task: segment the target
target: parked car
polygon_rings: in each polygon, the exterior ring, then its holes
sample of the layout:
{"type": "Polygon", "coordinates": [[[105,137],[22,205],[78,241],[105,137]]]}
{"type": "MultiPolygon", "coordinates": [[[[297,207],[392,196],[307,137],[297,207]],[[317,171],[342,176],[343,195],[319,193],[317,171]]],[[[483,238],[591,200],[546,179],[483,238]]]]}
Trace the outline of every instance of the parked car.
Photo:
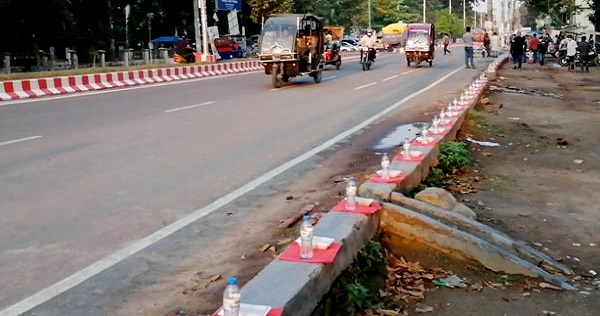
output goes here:
{"type": "Polygon", "coordinates": [[[350,44],[350,43],[342,41],[340,50],[343,51],[351,52],[358,51],[358,46],[350,44]]]}
{"type": "Polygon", "coordinates": [[[344,42],[354,46],[358,46],[358,41],[353,39],[343,39],[342,42],[343,44],[344,42]]]}

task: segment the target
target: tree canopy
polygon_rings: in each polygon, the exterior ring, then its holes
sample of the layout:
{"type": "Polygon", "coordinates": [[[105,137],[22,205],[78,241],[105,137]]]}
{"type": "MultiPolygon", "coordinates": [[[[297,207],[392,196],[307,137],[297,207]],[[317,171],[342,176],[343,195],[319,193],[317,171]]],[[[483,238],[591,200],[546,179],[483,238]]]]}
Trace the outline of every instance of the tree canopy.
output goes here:
{"type": "MultiPolygon", "coordinates": [[[[108,51],[109,57],[120,48],[128,48],[139,49],[148,47],[148,42],[157,37],[178,34],[187,34],[189,39],[195,37],[193,23],[193,0],[172,1],[168,0],[40,0],[27,2],[19,0],[0,0],[0,27],[5,31],[0,34],[0,53],[23,54],[31,55],[36,54],[41,50],[47,52],[54,46],[57,58],[65,58],[65,48],[76,49],[81,60],[85,61],[87,52],[102,49],[108,51]],[[126,21],[125,9],[129,4],[130,12],[126,21]]],[[[362,30],[368,26],[367,1],[361,0],[241,0],[243,4],[242,11],[238,13],[242,24],[249,35],[259,33],[262,18],[274,13],[301,13],[310,12],[322,18],[326,24],[344,26],[348,32],[362,30]]],[[[371,0],[371,24],[373,28],[378,29],[388,24],[401,21],[408,22],[421,22],[423,0],[371,0]]],[[[213,17],[215,11],[215,0],[207,0],[209,26],[215,25],[219,27],[222,34],[227,33],[228,26],[224,11],[216,12],[220,18],[218,23],[213,17]]],[[[437,13],[448,6],[449,0],[427,0],[427,22],[435,22],[437,13]]],[[[458,1],[453,1],[454,13],[462,15],[462,4],[458,1]]],[[[467,0],[468,8],[474,0],[467,0]]]]}

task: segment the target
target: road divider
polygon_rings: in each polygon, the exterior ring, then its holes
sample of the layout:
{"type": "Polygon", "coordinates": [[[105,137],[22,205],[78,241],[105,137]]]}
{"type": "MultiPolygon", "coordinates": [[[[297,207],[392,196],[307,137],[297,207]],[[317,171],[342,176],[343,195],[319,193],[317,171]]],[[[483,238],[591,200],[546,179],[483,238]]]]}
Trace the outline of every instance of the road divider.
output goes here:
{"type": "MultiPolygon", "coordinates": [[[[0,101],[8,101],[74,93],[124,87],[198,78],[225,75],[263,70],[262,64],[257,60],[245,60],[239,61],[201,65],[177,66],[166,68],[161,68],[89,74],[31,79],[0,81],[0,101]]],[[[359,53],[354,52],[350,53],[342,53],[341,57],[350,59],[357,58],[359,53]]]]}

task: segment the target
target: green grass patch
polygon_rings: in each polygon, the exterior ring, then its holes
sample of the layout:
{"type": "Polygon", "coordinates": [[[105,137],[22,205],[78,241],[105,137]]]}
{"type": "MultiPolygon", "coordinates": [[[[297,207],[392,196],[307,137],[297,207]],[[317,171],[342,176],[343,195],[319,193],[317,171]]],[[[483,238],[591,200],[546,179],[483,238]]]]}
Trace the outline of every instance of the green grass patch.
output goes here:
{"type": "Polygon", "coordinates": [[[377,236],[367,244],[359,253],[352,265],[342,273],[332,286],[329,293],[325,296],[311,315],[314,316],[353,316],[358,315],[364,310],[374,306],[379,301],[379,290],[385,284],[386,270],[385,250],[377,236]]]}

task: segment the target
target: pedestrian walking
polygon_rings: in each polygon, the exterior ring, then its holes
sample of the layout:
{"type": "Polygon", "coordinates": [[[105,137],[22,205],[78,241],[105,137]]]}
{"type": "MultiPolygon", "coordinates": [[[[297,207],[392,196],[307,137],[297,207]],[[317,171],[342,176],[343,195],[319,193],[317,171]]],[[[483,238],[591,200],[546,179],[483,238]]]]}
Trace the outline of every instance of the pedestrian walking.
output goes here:
{"type": "Polygon", "coordinates": [[[537,63],[538,59],[538,48],[539,40],[537,36],[538,35],[534,33],[532,37],[530,38],[529,43],[529,48],[530,50],[533,54],[533,63],[537,63]]]}
{"type": "Polygon", "coordinates": [[[473,59],[473,46],[474,38],[472,33],[471,32],[471,27],[467,25],[466,30],[466,31],[463,35],[464,48],[465,52],[465,60],[466,68],[470,68],[470,66],[475,69],[475,67],[473,59]]]}
{"type": "Polygon", "coordinates": [[[577,42],[573,39],[572,35],[567,35],[566,48],[569,65],[568,70],[575,70],[575,56],[577,52],[577,42]]]}
{"type": "Polygon", "coordinates": [[[511,44],[510,51],[512,57],[513,63],[513,69],[521,69],[523,61],[523,55],[527,47],[526,43],[525,38],[522,37],[520,32],[518,32],[514,38],[511,44]]]}
{"type": "Polygon", "coordinates": [[[450,36],[449,38],[448,34],[444,34],[443,39],[444,55],[448,54],[452,54],[451,53],[448,49],[448,47],[450,43],[450,36]]]}
{"type": "Polygon", "coordinates": [[[580,57],[581,67],[582,72],[583,72],[585,67],[585,71],[589,73],[590,53],[592,53],[593,54],[591,45],[590,43],[586,41],[586,37],[582,35],[581,40],[578,44],[578,48],[580,53],[580,57]]]}

